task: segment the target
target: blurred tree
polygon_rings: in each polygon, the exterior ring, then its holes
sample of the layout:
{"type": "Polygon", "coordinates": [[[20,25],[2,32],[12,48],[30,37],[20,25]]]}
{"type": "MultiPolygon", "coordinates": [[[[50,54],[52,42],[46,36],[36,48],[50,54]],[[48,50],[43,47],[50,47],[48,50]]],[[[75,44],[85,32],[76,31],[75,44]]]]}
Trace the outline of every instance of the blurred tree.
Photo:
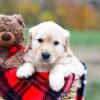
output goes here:
{"type": "Polygon", "coordinates": [[[17,1],[15,0],[0,0],[0,13],[5,14],[12,14],[16,12],[16,7],[17,1]]]}
{"type": "Polygon", "coordinates": [[[25,20],[26,24],[33,25],[34,25],[43,21],[51,20],[55,21],[61,25],[68,28],[86,29],[100,29],[100,7],[98,6],[100,3],[97,3],[99,2],[95,0],[95,2],[92,0],[93,1],[81,0],[48,0],[0,0],[0,13],[6,14],[10,14],[17,13],[21,14],[25,20]]]}
{"type": "Polygon", "coordinates": [[[43,11],[45,12],[40,13],[39,20],[40,22],[45,21],[51,21],[49,20],[53,21],[56,21],[56,17],[52,12],[48,11],[43,11]]]}
{"type": "Polygon", "coordinates": [[[23,18],[24,17],[26,24],[29,24],[33,25],[37,23],[38,22],[38,18],[40,10],[40,5],[36,3],[31,2],[23,4],[23,2],[20,3],[19,1],[18,7],[18,11],[17,9],[18,13],[22,14],[23,18]]]}

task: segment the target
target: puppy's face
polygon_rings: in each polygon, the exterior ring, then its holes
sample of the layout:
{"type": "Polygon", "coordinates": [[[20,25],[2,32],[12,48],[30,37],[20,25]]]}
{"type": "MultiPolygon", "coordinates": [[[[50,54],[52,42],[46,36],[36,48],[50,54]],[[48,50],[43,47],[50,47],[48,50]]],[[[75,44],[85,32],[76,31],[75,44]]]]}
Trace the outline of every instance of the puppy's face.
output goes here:
{"type": "Polygon", "coordinates": [[[40,25],[34,27],[30,29],[30,34],[31,32],[29,42],[30,42],[28,46],[28,49],[31,49],[33,53],[32,55],[35,57],[36,61],[36,63],[45,64],[54,64],[59,57],[62,56],[62,55],[65,51],[66,47],[65,49],[66,40],[69,35],[67,31],[66,31],[66,35],[64,32],[65,32],[65,30],[64,30],[59,26],[56,24],[52,22],[45,22],[41,24],[38,24],[40,25]]]}

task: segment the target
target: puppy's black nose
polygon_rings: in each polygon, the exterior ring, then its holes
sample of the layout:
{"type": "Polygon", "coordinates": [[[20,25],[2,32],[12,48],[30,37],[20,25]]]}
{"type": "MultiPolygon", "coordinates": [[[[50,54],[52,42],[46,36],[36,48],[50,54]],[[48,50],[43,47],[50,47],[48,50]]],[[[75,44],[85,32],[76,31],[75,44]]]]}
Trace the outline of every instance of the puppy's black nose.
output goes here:
{"type": "Polygon", "coordinates": [[[51,55],[47,52],[43,52],[45,53],[42,53],[42,57],[44,60],[48,60],[49,59],[51,55]]]}
{"type": "Polygon", "coordinates": [[[6,33],[1,36],[1,37],[3,41],[9,41],[11,39],[11,35],[7,33],[6,33]]]}

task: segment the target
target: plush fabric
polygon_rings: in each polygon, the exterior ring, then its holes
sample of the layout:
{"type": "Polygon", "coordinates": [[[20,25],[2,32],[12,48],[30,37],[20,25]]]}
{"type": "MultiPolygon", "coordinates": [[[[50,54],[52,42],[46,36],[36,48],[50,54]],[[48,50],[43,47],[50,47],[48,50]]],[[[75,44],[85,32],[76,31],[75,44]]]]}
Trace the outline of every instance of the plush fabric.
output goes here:
{"type": "Polygon", "coordinates": [[[24,39],[24,21],[21,15],[15,15],[17,14],[11,15],[6,15],[0,14],[0,32],[11,32],[16,36],[16,40],[14,44],[19,45],[21,42],[21,45],[24,39]]]}
{"type": "Polygon", "coordinates": [[[0,65],[5,68],[18,68],[20,65],[24,63],[23,57],[24,55],[24,49],[26,49],[22,46],[20,45],[18,46],[12,46],[8,48],[6,47],[0,47],[1,52],[0,53],[0,65]],[[5,66],[7,67],[4,67],[5,66]]]}

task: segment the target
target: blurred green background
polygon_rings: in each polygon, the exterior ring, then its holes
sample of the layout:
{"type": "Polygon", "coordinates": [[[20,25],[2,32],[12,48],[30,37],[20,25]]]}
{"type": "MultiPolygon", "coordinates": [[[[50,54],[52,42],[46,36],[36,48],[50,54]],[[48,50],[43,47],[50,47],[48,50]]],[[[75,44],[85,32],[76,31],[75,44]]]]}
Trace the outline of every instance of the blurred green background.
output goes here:
{"type": "Polygon", "coordinates": [[[25,31],[26,39],[24,42],[24,45],[26,45],[26,41],[28,36],[28,29],[32,26],[44,21],[50,20],[54,21],[59,24],[63,27],[69,30],[70,30],[71,34],[70,40],[72,49],[78,58],[85,62],[87,64],[88,68],[88,82],[87,89],[86,100],[100,100],[100,0],[0,0],[0,13],[3,14],[21,14],[23,17],[25,21],[26,25],[25,31]]]}

